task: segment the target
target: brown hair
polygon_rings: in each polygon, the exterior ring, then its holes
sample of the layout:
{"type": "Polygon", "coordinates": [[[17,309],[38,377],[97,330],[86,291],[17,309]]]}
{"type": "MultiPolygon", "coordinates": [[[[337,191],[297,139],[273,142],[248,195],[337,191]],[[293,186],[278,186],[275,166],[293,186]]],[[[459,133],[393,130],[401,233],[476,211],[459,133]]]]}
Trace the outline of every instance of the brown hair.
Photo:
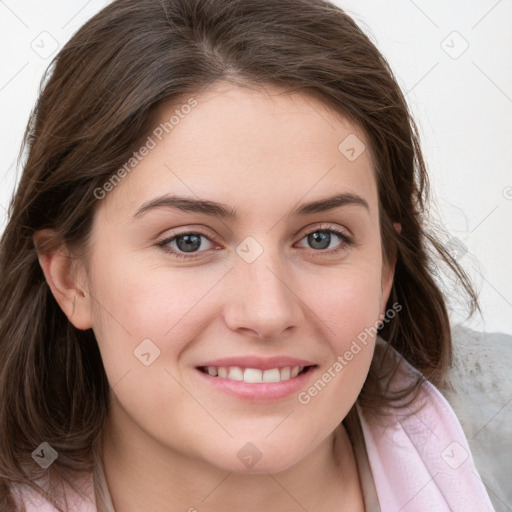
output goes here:
{"type": "MultiPolygon", "coordinates": [[[[21,152],[28,150],[23,173],[9,209],[9,217],[0,246],[0,461],[0,508],[5,512],[16,510],[8,486],[17,483],[29,484],[57,505],[55,483],[68,480],[66,474],[93,470],[92,446],[96,446],[109,410],[109,386],[93,331],[75,329],[58,306],[44,278],[32,237],[37,230],[50,227],[56,231],[55,244],[65,243],[85,254],[97,201],[94,193],[130,158],[147,129],[147,123],[160,104],[191,94],[198,94],[222,79],[247,88],[269,85],[314,96],[334,111],[361,127],[368,137],[378,188],[384,262],[396,261],[395,278],[388,305],[401,304],[401,312],[379,330],[380,335],[432,382],[439,383],[451,361],[452,351],[449,320],[444,299],[430,269],[436,257],[453,271],[469,296],[470,314],[478,307],[476,295],[464,272],[435,236],[427,233],[423,220],[428,197],[428,181],[417,129],[389,65],[370,40],[343,10],[322,0],[116,0],[87,22],[55,57],[41,85],[42,90],[27,127],[21,152]],[[30,454],[44,440],[58,452],[58,459],[46,470],[39,471],[30,454]],[[49,495],[31,480],[44,474],[51,478],[49,495]],[[392,226],[395,221],[402,225],[400,236],[392,226]]],[[[373,365],[358,401],[378,412],[394,403],[380,384],[383,375],[373,365]]]]}

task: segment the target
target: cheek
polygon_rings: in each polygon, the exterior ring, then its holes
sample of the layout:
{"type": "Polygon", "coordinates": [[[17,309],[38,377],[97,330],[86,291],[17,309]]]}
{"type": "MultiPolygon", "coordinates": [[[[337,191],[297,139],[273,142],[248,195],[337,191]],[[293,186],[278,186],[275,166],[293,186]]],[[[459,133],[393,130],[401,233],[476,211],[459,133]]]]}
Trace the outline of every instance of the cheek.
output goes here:
{"type": "Polygon", "coordinates": [[[107,377],[113,387],[129,373],[128,381],[135,379],[140,383],[139,396],[151,394],[154,389],[165,389],[169,384],[170,375],[162,370],[166,368],[180,379],[180,369],[178,363],[191,340],[198,338],[207,326],[219,318],[218,302],[207,293],[220,281],[225,270],[219,269],[201,273],[191,268],[171,268],[161,265],[145,266],[143,261],[130,259],[119,255],[103,255],[98,251],[92,277],[93,284],[94,332],[99,345],[107,377]],[[96,263],[103,260],[102,266],[96,263]]]}
{"type": "Polygon", "coordinates": [[[324,417],[326,428],[334,428],[348,412],[357,398],[365,382],[374,353],[376,330],[379,320],[381,291],[379,274],[371,267],[348,268],[335,279],[331,279],[330,286],[321,286],[311,294],[311,304],[315,313],[322,321],[323,329],[322,336],[329,344],[329,354],[315,380],[297,396],[301,408],[313,417],[324,417]]]}
{"type": "Polygon", "coordinates": [[[173,329],[177,322],[191,310],[208,288],[209,283],[212,279],[197,281],[191,272],[184,269],[168,269],[158,266],[144,266],[144,262],[119,257],[108,260],[102,265],[97,266],[93,277],[97,322],[104,327],[108,326],[120,329],[134,340],[144,337],[160,338],[173,329]]]}
{"type": "Polygon", "coordinates": [[[380,274],[378,265],[360,265],[343,268],[329,276],[325,281],[316,280],[313,286],[308,285],[308,305],[312,308],[319,318],[323,320],[326,328],[325,337],[332,340],[333,348],[343,349],[348,340],[354,339],[365,329],[375,325],[379,318],[382,296],[380,274]]]}
{"type": "MultiPolygon", "coordinates": [[[[366,375],[365,370],[369,366],[373,353],[376,331],[380,319],[381,299],[382,295],[379,269],[379,265],[359,265],[341,270],[336,278],[330,280],[330,284],[319,287],[312,298],[312,302],[315,312],[324,322],[326,327],[324,333],[325,339],[329,341],[331,351],[334,355],[333,361],[328,364],[334,363],[338,356],[342,356],[344,365],[343,372],[352,374],[352,383],[360,382],[359,375],[366,375]]],[[[362,387],[363,379],[360,383],[362,387]]]]}
{"type": "Polygon", "coordinates": [[[175,409],[182,409],[191,398],[177,382],[181,377],[176,370],[175,362],[179,357],[189,336],[186,331],[193,328],[186,313],[199,301],[201,290],[194,289],[194,293],[185,293],[190,288],[190,277],[186,278],[189,285],[184,287],[185,276],[175,280],[175,274],[141,266],[139,262],[132,265],[127,259],[113,258],[106,264],[96,266],[93,277],[94,332],[99,345],[105,371],[115,398],[116,414],[126,414],[140,425],[150,425],[152,429],[162,429],[157,433],[164,438],[166,434],[165,425],[175,425],[175,409]]]}

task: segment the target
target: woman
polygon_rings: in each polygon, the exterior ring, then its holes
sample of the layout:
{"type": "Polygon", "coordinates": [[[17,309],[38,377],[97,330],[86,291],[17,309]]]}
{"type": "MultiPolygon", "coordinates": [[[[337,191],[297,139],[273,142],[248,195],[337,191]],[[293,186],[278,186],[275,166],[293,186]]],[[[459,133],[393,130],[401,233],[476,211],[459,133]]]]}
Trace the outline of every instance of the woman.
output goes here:
{"type": "Polygon", "coordinates": [[[456,417],[435,386],[441,386],[451,359],[450,325],[443,297],[432,275],[432,248],[463,283],[473,309],[477,299],[463,271],[433,236],[427,236],[422,218],[429,184],[417,134],[402,94],[384,58],[350,18],[332,4],[318,0],[241,1],[223,0],[117,0],[85,24],[59,53],[26,131],[28,157],[12,205],[0,252],[2,477],[1,510],[178,510],[360,511],[493,510],[456,417]]]}

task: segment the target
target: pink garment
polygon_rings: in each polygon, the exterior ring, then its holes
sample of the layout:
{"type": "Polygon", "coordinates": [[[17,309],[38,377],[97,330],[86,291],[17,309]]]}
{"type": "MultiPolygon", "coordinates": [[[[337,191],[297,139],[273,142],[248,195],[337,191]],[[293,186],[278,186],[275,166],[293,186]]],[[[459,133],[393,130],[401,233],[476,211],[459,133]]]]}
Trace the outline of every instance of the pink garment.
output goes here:
{"type": "MultiPolygon", "coordinates": [[[[402,416],[411,408],[394,414],[391,426],[380,427],[367,420],[365,413],[360,406],[356,405],[363,433],[369,461],[382,512],[495,512],[492,504],[476,468],[463,430],[451,406],[436,387],[424,378],[417,400],[424,400],[425,406],[407,419],[402,416]]],[[[390,389],[399,389],[420,373],[403,358],[402,363],[390,389]]]]}
{"type": "MultiPolygon", "coordinates": [[[[458,419],[447,401],[431,383],[424,379],[418,399],[427,400],[423,409],[405,420],[402,410],[391,417],[391,425],[384,428],[369,419],[360,405],[356,404],[381,512],[495,512],[473,461],[468,444],[458,419]]],[[[70,505],[69,512],[96,512],[94,489],[91,474],[79,487],[85,489],[90,499],[85,501],[75,494],[67,494],[70,505]]],[[[56,508],[29,490],[22,493],[27,512],[56,512],[56,508]]],[[[419,373],[404,359],[390,389],[400,387],[419,373]]]]}

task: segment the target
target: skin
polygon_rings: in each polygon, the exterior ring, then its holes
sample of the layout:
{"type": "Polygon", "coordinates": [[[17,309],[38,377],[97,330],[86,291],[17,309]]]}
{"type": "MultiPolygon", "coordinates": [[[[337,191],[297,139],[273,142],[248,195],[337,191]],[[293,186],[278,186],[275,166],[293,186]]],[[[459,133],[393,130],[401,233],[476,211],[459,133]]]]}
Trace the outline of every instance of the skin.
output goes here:
{"type": "MultiPolygon", "coordinates": [[[[195,97],[199,103],[100,203],[94,221],[87,264],[70,266],[65,247],[39,255],[42,268],[57,302],[76,328],[94,330],[111,388],[111,409],[103,437],[106,476],[116,511],[218,511],[227,509],[250,511],[364,510],[354,454],[341,421],[352,407],[365,381],[374,350],[374,338],[306,405],[298,403],[297,394],[272,402],[251,402],[219,392],[199,378],[195,366],[201,361],[230,356],[255,355],[265,357],[284,354],[313,361],[317,366],[305,390],[348,350],[354,339],[383,316],[393,280],[393,268],[383,268],[376,185],[368,149],[352,162],[337,147],[349,134],[354,134],[369,148],[369,140],[359,128],[328,110],[316,99],[269,88],[264,92],[222,83],[195,97]],[[165,208],[154,209],[132,221],[133,216],[143,203],[165,193],[217,201],[238,209],[238,221],[165,208]],[[346,192],[359,195],[369,206],[350,205],[301,217],[285,216],[302,203],[346,192]],[[163,251],[156,243],[175,234],[193,232],[205,234],[195,259],[183,260],[163,251]],[[317,250],[306,235],[329,227],[353,236],[356,245],[347,245],[333,233],[328,251],[317,250]],[[144,338],[152,340],[161,354],[147,367],[133,355],[144,338]],[[256,260],[248,264],[235,250],[250,235],[264,250],[256,260]],[[249,441],[261,452],[261,460],[250,468],[241,463],[236,453],[249,441]]],[[[155,115],[155,126],[171,116],[177,105],[166,104],[155,115]]],[[[35,235],[36,244],[53,234],[46,230],[35,235]]],[[[179,253],[177,241],[167,245],[179,253]]]]}

